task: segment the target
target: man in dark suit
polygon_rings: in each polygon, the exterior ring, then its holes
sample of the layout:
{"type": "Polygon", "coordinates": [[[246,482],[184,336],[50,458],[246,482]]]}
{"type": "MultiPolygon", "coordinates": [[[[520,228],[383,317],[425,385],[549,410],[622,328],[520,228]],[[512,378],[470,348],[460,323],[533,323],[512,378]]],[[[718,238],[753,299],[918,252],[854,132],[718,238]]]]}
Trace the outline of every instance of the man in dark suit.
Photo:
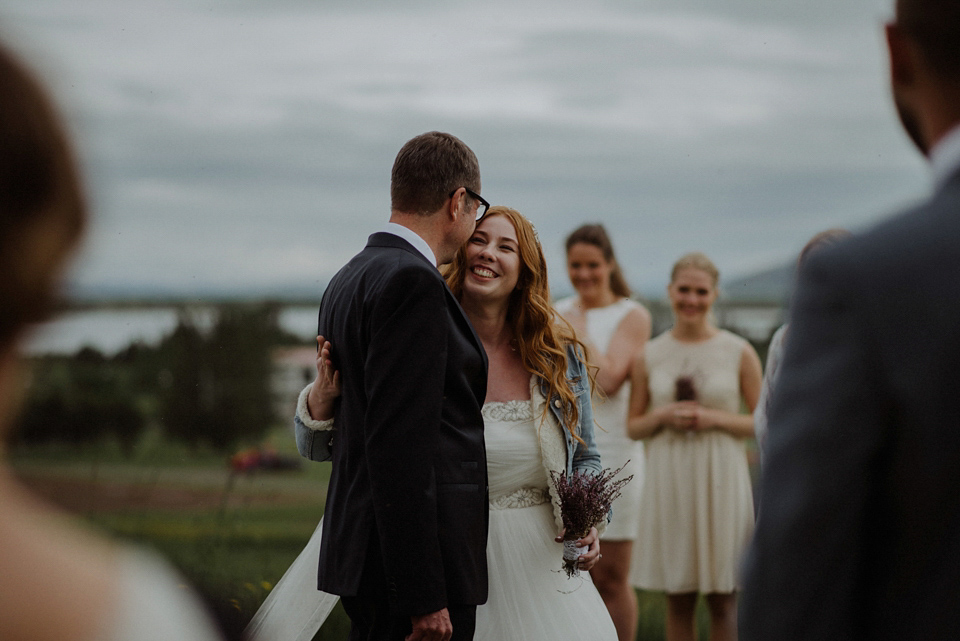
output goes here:
{"type": "Polygon", "coordinates": [[[331,363],[340,373],[343,393],[336,403],[333,466],[326,507],[319,570],[319,589],[340,595],[352,623],[351,639],[472,639],[476,606],[486,601],[487,478],[481,407],[485,397],[487,362],[483,347],[436,267],[450,262],[475,229],[476,222],[486,211],[476,156],[463,142],[449,134],[429,132],[407,142],[396,157],[391,180],[391,217],[386,229],[369,237],[368,245],[331,280],[320,304],[319,333],[332,343],[331,363]]]}
{"type": "Polygon", "coordinates": [[[960,120],[960,3],[956,0],[898,0],[895,22],[887,26],[893,96],[906,130],[931,162],[936,187],[930,200],[860,236],[811,256],[801,273],[782,374],[772,409],[757,531],[746,561],[741,617],[743,640],[845,639],[960,639],[960,394],[960,120]]]}

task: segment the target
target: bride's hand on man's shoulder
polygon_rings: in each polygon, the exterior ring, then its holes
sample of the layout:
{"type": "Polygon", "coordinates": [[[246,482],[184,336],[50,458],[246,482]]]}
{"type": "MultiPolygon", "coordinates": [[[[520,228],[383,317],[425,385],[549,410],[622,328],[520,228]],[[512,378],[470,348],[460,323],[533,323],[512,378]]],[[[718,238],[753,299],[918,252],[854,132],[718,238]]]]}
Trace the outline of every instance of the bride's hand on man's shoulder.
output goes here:
{"type": "Polygon", "coordinates": [[[333,408],[334,400],[341,395],[340,373],[334,369],[330,356],[332,347],[329,341],[325,340],[323,336],[317,336],[318,346],[316,361],[317,376],[308,395],[307,404],[310,415],[315,420],[326,420],[333,417],[333,408]]]}

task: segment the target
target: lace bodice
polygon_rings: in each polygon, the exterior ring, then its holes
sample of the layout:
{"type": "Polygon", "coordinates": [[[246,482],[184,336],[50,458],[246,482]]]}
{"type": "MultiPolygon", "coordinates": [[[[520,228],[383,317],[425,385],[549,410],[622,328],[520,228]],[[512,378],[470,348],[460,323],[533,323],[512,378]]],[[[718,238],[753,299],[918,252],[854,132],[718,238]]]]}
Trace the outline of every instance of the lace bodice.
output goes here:
{"type": "Polygon", "coordinates": [[[533,414],[532,402],[528,400],[514,400],[503,402],[490,402],[483,405],[482,412],[484,420],[491,508],[498,509],[526,507],[548,502],[548,481],[541,459],[540,446],[533,414]]]}
{"type": "Polygon", "coordinates": [[[533,416],[532,409],[532,403],[528,400],[513,400],[502,402],[489,402],[484,404],[481,411],[485,424],[490,421],[500,421],[515,422],[528,420],[532,420],[533,416]]]}

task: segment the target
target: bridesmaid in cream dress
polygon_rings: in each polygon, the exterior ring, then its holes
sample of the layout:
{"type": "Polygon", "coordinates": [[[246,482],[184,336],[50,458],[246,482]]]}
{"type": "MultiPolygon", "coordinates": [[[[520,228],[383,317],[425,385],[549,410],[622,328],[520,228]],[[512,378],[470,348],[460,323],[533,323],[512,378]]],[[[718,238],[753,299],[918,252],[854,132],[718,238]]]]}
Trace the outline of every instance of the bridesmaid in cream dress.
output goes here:
{"type": "Polygon", "coordinates": [[[639,503],[644,477],[644,451],[642,443],[631,440],[626,433],[626,422],[631,383],[631,367],[635,356],[651,336],[651,318],[649,312],[640,304],[630,299],[630,290],[616,260],[612,244],[604,227],[599,224],[586,224],[573,231],[566,240],[568,277],[578,293],[556,303],[556,310],[573,325],[579,338],[587,345],[590,361],[598,367],[596,381],[603,394],[594,399],[594,417],[598,427],[595,433],[595,440],[605,467],[615,469],[625,466],[622,475],[633,477],[613,506],[613,519],[603,535],[604,557],[591,571],[591,575],[615,623],[620,641],[633,641],[636,635],[638,614],[636,595],[629,581],[632,552],[639,528],[639,503]]]}
{"type": "Polygon", "coordinates": [[[736,596],[739,560],[753,530],[753,498],[744,442],[753,435],[753,414],[740,414],[741,400],[752,413],[761,389],[761,363],[749,342],[712,324],[711,309],[717,295],[718,271],[704,254],[694,253],[682,257],[674,266],[668,292],[675,318],[674,328],[650,341],[635,365],[628,429],[631,438],[646,440],[647,474],[641,498],[641,545],[635,558],[633,580],[641,588],[668,592],[667,641],[695,640],[694,616],[698,593],[705,594],[710,613],[711,641],[736,639],[736,596]]]}

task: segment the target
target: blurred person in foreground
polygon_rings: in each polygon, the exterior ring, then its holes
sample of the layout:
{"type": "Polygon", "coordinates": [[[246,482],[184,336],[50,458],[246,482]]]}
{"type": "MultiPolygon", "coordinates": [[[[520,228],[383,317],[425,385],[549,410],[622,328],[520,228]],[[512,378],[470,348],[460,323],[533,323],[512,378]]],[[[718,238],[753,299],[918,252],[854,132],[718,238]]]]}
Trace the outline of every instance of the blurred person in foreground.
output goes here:
{"type": "Polygon", "coordinates": [[[695,616],[698,594],[703,594],[710,613],[710,638],[714,641],[731,641],[737,638],[736,599],[739,563],[754,526],[753,496],[745,443],[753,434],[752,414],[758,399],[762,377],[760,360],[749,341],[715,325],[712,314],[719,278],[717,267],[703,253],[695,252],[683,256],[674,264],[667,290],[674,317],[674,326],[649,342],[635,361],[627,430],[632,439],[646,439],[647,466],[640,507],[640,530],[632,577],[639,588],[667,592],[666,640],[691,641],[696,638],[695,616]]]}
{"type": "MultiPolygon", "coordinates": [[[[786,336],[789,323],[784,323],[773,334],[768,347],[763,380],[759,399],[754,414],[754,428],[756,441],[762,460],[766,443],[769,411],[776,386],[782,360],[786,336]]],[[[812,252],[834,245],[851,236],[850,232],[843,229],[831,229],[815,234],[802,249],[798,257],[797,266],[799,270],[812,252]]]]}
{"type": "Polygon", "coordinates": [[[586,345],[591,363],[597,366],[596,382],[602,393],[594,400],[594,416],[599,429],[595,431],[595,440],[605,467],[613,469],[623,468],[622,475],[634,476],[614,505],[614,517],[603,536],[604,557],[590,573],[616,625],[620,641],[633,641],[636,635],[638,616],[636,593],[628,581],[632,551],[639,527],[639,505],[644,476],[644,452],[642,443],[630,439],[625,433],[633,360],[651,336],[651,315],[642,305],[630,299],[630,290],[619,266],[608,234],[602,224],[585,224],[568,235],[565,245],[569,278],[576,291],[575,295],[557,302],[556,309],[574,328],[586,345]]]}
{"type": "Polygon", "coordinates": [[[763,504],[754,541],[747,557],[741,624],[745,640],[834,639],[957,639],[960,628],[956,607],[960,597],[960,418],[956,394],[960,371],[960,4],[954,0],[898,0],[895,21],[886,26],[894,101],[907,132],[931,164],[935,187],[931,198],[869,231],[811,256],[801,271],[787,349],[772,411],[761,489],[763,504]]]}
{"type": "MultiPolygon", "coordinates": [[[[158,641],[181,640],[212,641],[220,638],[190,592],[168,566],[153,555],[131,548],[114,545],[82,528],[26,490],[2,460],[0,474],[0,639],[40,641],[158,641]]],[[[0,431],[7,432],[13,422],[24,387],[18,350],[33,324],[44,319],[51,311],[68,257],[73,253],[85,225],[87,212],[74,158],[66,134],[44,90],[9,51],[0,47],[0,310],[0,431]]]]}

